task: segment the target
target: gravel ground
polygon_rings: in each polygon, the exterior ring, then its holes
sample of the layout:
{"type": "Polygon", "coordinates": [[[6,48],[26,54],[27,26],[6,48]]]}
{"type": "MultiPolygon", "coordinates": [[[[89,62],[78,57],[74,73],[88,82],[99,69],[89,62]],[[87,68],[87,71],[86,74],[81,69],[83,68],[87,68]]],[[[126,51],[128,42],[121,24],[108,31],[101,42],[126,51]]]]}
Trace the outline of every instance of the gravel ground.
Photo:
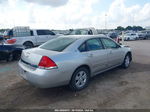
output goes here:
{"type": "Polygon", "coordinates": [[[1,61],[0,64],[0,108],[3,109],[8,108],[13,109],[11,108],[20,109],[48,109],[53,108],[51,109],[58,108],[79,108],[102,109],[150,109],[150,40],[144,40],[142,41],[133,41],[125,42],[125,44],[130,46],[133,51],[133,61],[130,67],[126,69],[117,68],[101,74],[93,78],[90,83],[88,87],[82,91],[78,92],[74,92],[70,91],[67,87],[62,87],[47,89],[40,89],[33,86],[24,80],[18,75],[17,62],[9,62],[1,61]]]}

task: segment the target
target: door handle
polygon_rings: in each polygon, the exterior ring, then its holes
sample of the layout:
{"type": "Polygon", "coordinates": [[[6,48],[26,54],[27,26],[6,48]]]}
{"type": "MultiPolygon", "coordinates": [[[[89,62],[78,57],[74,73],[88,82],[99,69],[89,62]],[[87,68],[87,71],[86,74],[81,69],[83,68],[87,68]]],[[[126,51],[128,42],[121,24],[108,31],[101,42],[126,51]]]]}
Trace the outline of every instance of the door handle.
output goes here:
{"type": "Polygon", "coordinates": [[[88,57],[93,57],[93,54],[88,54],[88,57]]]}
{"type": "Polygon", "coordinates": [[[112,51],[110,51],[110,54],[112,54],[112,51]]]}

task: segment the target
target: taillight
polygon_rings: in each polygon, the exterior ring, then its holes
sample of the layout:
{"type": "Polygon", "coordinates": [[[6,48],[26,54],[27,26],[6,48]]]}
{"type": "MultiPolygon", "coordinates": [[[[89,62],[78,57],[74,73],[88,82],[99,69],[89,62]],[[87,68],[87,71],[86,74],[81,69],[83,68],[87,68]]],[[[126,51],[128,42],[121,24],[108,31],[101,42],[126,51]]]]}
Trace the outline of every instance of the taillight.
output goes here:
{"type": "Polygon", "coordinates": [[[9,44],[13,44],[18,40],[14,39],[10,39],[6,41],[8,42],[7,43],[9,44]]]}
{"type": "Polygon", "coordinates": [[[38,64],[39,68],[47,69],[56,68],[57,68],[57,66],[55,62],[48,57],[47,56],[43,56],[40,61],[39,66],[38,64]]]}

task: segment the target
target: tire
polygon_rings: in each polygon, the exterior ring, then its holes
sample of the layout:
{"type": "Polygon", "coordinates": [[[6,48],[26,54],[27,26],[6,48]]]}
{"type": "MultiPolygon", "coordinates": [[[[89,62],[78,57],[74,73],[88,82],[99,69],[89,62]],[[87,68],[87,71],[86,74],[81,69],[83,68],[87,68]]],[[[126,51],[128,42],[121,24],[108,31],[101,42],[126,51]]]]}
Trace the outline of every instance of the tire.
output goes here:
{"type": "Polygon", "coordinates": [[[122,67],[126,69],[127,68],[130,66],[131,61],[131,57],[128,53],[125,57],[123,62],[122,67]]]}
{"type": "Polygon", "coordinates": [[[31,42],[26,42],[22,45],[26,48],[24,49],[28,49],[33,47],[33,43],[31,42]]]}
{"type": "Polygon", "coordinates": [[[75,91],[79,91],[87,87],[89,83],[90,75],[90,73],[88,69],[84,67],[80,67],[82,68],[79,68],[73,73],[69,86],[71,90],[75,91]]]}
{"type": "Polygon", "coordinates": [[[15,61],[16,60],[19,60],[21,56],[21,53],[20,52],[16,52],[14,56],[15,61]]]}
{"type": "Polygon", "coordinates": [[[9,62],[9,61],[13,61],[14,58],[13,53],[10,53],[6,61],[9,62]]]}

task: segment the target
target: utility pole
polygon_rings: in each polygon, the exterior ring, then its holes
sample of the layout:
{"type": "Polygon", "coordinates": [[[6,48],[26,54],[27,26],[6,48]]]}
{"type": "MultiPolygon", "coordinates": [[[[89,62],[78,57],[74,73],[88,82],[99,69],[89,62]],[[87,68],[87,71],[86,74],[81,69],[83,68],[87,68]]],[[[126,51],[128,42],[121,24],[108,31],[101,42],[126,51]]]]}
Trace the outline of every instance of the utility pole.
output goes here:
{"type": "Polygon", "coordinates": [[[107,14],[105,14],[105,28],[107,31],[107,14]]]}

